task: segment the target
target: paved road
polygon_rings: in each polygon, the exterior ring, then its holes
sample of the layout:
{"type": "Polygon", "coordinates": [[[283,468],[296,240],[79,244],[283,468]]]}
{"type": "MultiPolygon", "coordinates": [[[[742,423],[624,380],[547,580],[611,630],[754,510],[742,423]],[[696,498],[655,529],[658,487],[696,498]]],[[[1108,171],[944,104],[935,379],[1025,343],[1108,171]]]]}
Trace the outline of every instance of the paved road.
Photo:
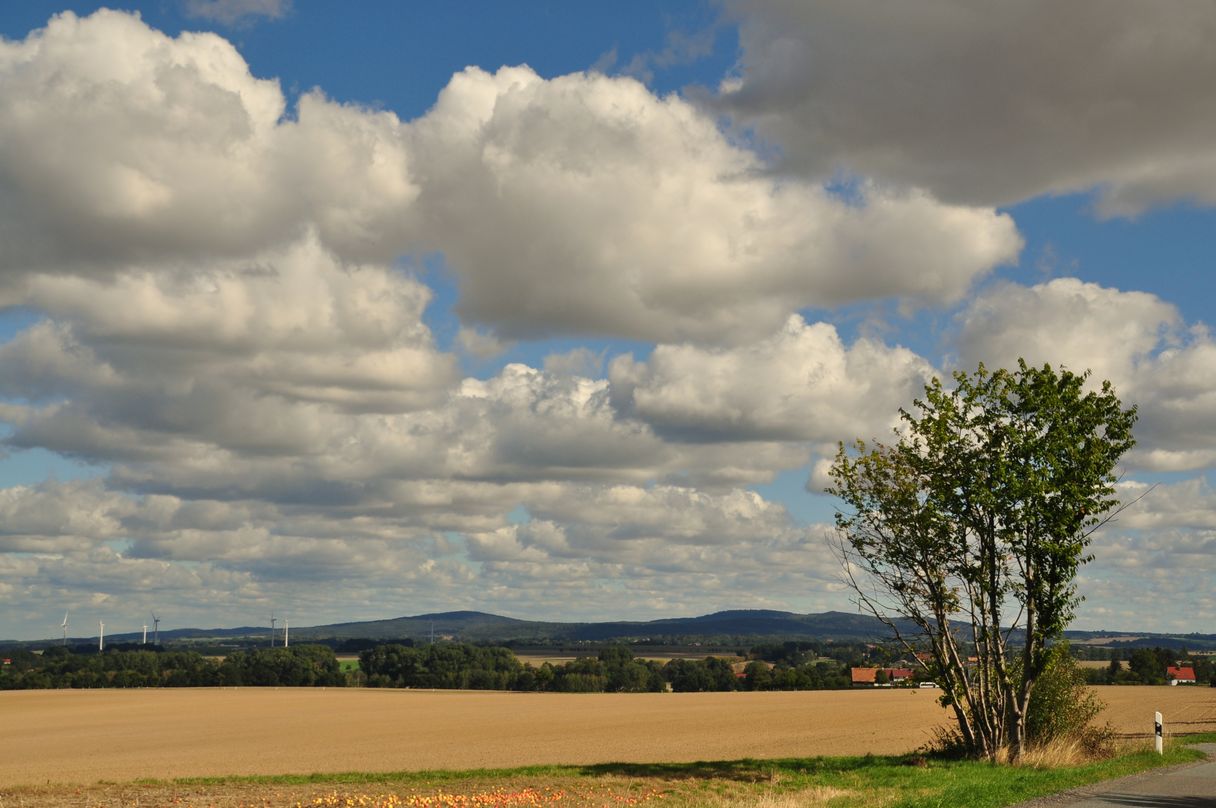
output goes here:
{"type": "Polygon", "coordinates": [[[1195,747],[1207,753],[1210,759],[1206,762],[1141,774],[1093,785],[1023,804],[1020,808],[1125,808],[1129,806],[1142,806],[1146,808],[1216,808],[1216,744],[1200,744],[1195,747]]]}

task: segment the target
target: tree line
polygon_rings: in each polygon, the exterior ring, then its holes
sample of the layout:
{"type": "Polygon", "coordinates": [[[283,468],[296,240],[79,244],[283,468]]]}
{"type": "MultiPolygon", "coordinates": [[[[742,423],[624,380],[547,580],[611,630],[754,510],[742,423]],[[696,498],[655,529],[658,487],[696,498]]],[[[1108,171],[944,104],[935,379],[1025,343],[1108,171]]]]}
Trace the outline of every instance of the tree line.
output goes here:
{"type": "Polygon", "coordinates": [[[1181,655],[1177,650],[1159,647],[1151,648],[1140,648],[1132,650],[1125,662],[1113,658],[1107,667],[1085,669],[1084,674],[1088,684],[1138,685],[1161,685],[1168,684],[1166,673],[1168,666],[1178,665],[1193,668],[1196,678],[1196,684],[1216,686],[1216,661],[1211,656],[1201,655],[1190,657],[1184,651],[1181,655]]]}
{"type": "Polygon", "coordinates": [[[742,671],[725,658],[673,659],[666,663],[636,658],[627,645],[604,646],[593,656],[580,657],[566,663],[531,666],[520,661],[511,649],[456,643],[440,643],[419,647],[385,643],[361,652],[357,670],[344,672],[333,650],[320,644],[232,652],[221,659],[190,651],[119,647],[100,653],[88,648],[49,647],[41,655],[22,650],[10,652],[10,663],[0,668],[0,689],[262,686],[362,686],[549,692],[698,692],[744,690],[796,690],[849,688],[848,664],[819,658],[803,642],[757,646],[742,671]]]}
{"type": "Polygon", "coordinates": [[[40,655],[25,651],[16,651],[7,656],[9,663],[0,668],[0,689],[105,688],[241,686],[345,686],[346,678],[332,649],[315,645],[300,645],[286,648],[269,648],[235,652],[222,659],[206,657],[195,651],[153,650],[117,647],[104,652],[76,653],[62,646],[48,648],[40,655]]]}
{"type": "MultiPolygon", "coordinates": [[[[0,689],[257,686],[324,687],[355,686],[553,692],[690,692],[848,689],[851,685],[851,666],[896,664],[891,651],[881,646],[790,641],[752,646],[741,666],[721,657],[677,658],[664,663],[637,658],[627,645],[610,645],[566,663],[531,666],[520,661],[511,649],[446,642],[418,647],[392,643],[367,648],[360,654],[358,670],[344,671],[332,648],[316,644],[237,651],[219,659],[196,652],[119,646],[100,654],[90,647],[46,649],[41,655],[22,650],[5,652],[11,663],[0,668],[0,689]]],[[[1173,650],[1137,648],[1120,667],[1081,670],[1088,684],[1166,684],[1165,667],[1176,662],[1173,650]]],[[[1213,658],[1198,656],[1183,663],[1194,668],[1200,685],[1216,680],[1213,658]]]]}
{"type": "Polygon", "coordinates": [[[783,646],[756,647],[753,659],[740,671],[727,659],[712,656],[701,659],[676,658],[664,663],[636,658],[627,645],[612,645],[601,648],[595,656],[580,657],[565,663],[546,662],[535,668],[522,662],[509,649],[458,644],[440,644],[418,647],[388,644],[364,651],[360,656],[360,669],[369,687],[394,687],[484,689],[544,692],[699,692],[745,690],[797,690],[847,688],[851,684],[847,665],[836,661],[809,658],[806,652],[789,654],[783,646]],[[774,662],[763,660],[765,654],[780,657],[774,662]]]}

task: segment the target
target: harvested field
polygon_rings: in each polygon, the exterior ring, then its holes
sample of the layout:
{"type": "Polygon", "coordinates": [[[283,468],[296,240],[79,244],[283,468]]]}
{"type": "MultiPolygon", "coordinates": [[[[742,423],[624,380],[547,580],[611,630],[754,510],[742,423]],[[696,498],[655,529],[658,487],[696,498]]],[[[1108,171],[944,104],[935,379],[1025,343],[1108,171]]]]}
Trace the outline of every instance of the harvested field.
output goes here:
{"type": "MultiPolygon", "coordinates": [[[[648,762],[908,752],[926,741],[932,728],[949,718],[931,692],[910,690],[825,691],[794,693],[652,694],[531,694],[390,690],[249,689],[14,691],[0,693],[0,711],[7,729],[0,737],[0,786],[222,775],[508,767],[546,763],[648,762]]],[[[1123,734],[1151,731],[1151,710],[1161,709],[1172,731],[1216,730],[1216,690],[1208,688],[1103,688],[1100,695],[1110,703],[1109,718],[1123,734]]]]}
{"type": "Polygon", "coordinates": [[[1130,737],[1140,736],[1150,737],[1154,730],[1154,711],[1162,712],[1166,734],[1190,734],[1216,731],[1216,688],[1188,686],[1115,686],[1094,688],[1107,707],[1098,720],[1109,722],[1119,734],[1130,737]]]}

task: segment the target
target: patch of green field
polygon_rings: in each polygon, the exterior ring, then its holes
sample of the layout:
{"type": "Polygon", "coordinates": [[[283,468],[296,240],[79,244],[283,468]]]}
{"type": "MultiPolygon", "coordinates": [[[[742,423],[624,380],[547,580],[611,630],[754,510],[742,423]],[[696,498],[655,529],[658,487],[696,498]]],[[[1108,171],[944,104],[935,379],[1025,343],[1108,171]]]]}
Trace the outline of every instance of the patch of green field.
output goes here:
{"type": "MultiPolygon", "coordinates": [[[[441,798],[454,805],[533,805],[548,802],[544,794],[565,805],[658,804],[677,807],[759,805],[778,807],[812,804],[846,808],[877,805],[908,808],[948,805],[999,808],[1060,791],[1153,768],[1197,760],[1202,754],[1186,746],[1174,744],[1163,757],[1144,750],[1100,762],[1059,768],[1017,767],[925,756],[862,756],[656,764],[605,764],[586,766],[544,766],[493,770],[323,774],[285,776],[199,778],[131,783],[113,803],[99,798],[89,805],[146,805],[163,789],[192,795],[178,805],[230,805],[237,806],[354,805],[377,806],[424,805],[441,798]],[[489,798],[501,794],[501,802],[489,798]]],[[[1208,741],[1216,735],[1189,737],[1188,742],[1208,741]]]]}

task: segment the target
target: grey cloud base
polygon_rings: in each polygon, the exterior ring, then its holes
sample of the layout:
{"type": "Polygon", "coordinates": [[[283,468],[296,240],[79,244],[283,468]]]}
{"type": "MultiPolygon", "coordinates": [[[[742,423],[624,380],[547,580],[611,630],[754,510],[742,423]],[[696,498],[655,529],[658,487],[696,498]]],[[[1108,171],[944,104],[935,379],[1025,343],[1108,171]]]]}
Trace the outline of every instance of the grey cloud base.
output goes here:
{"type": "Polygon", "coordinates": [[[915,3],[847,0],[808,3],[797,0],[728,0],[725,5],[740,22],[741,63],[738,76],[726,82],[715,105],[772,138],[783,150],[787,167],[812,177],[826,178],[841,170],[899,185],[928,189],[939,198],[961,204],[1001,206],[1043,195],[1098,189],[1098,209],[1105,215],[1133,215],[1156,205],[1187,198],[1208,205],[1216,202],[1216,155],[1210,135],[1216,116],[1210,90],[1216,59],[1210,44],[1216,34],[1216,7],[1188,0],[1145,3],[1134,0],[1036,0],[978,4],[964,0],[921,0],[915,3]]]}

